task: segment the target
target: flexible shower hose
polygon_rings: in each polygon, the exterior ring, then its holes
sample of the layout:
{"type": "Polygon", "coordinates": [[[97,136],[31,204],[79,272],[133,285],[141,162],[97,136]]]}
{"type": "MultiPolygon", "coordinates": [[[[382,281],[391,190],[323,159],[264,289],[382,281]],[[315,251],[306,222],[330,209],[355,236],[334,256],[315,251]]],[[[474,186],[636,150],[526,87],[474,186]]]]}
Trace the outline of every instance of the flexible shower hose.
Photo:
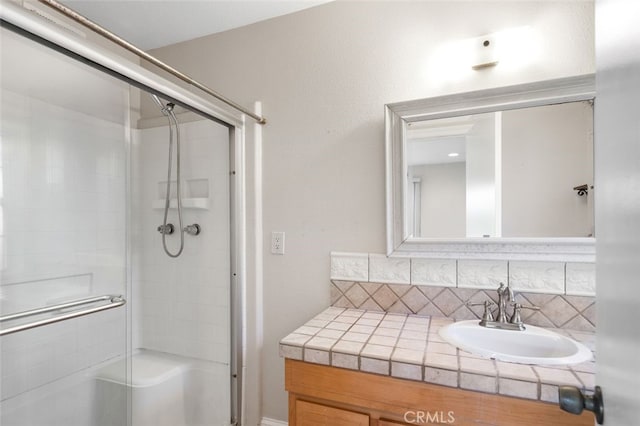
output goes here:
{"type": "Polygon", "coordinates": [[[167,106],[162,108],[162,112],[167,116],[169,123],[169,150],[168,161],[167,184],[164,213],[163,226],[163,230],[167,230],[167,223],[170,204],[171,180],[172,159],[173,147],[173,125],[175,125],[176,143],[176,185],[177,205],[180,239],[180,245],[179,250],[175,253],[171,253],[166,244],[166,238],[167,232],[162,232],[162,243],[165,253],[172,258],[176,258],[181,255],[184,247],[184,229],[182,219],[181,186],[180,153],[180,135],[178,123],[173,110],[173,104],[167,104],[167,106]]]}

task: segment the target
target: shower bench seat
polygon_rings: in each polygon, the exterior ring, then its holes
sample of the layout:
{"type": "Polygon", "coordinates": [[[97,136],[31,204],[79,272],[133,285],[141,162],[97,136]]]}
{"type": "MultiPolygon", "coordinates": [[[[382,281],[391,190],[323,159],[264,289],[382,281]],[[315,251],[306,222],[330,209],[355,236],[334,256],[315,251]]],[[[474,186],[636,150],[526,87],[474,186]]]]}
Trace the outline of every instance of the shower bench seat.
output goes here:
{"type": "Polygon", "coordinates": [[[224,424],[228,421],[226,413],[218,413],[215,407],[228,405],[228,397],[225,392],[214,392],[205,383],[220,383],[222,378],[228,379],[228,365],[188,358],[150,350],[138,350],[129,358],[124,358],[107,365],[99,370],[95,376],[98,395],[97,418],[108,419],[106,423],[101,422],[98,424],[117,425],[127,424],[125,412],[117,419],[112,410],[113,404],[126,403],[127,394],[131,392],[131,411],[132,423],[136,426],[183,426],[197,424],[207,424],[212,421],[217,422],[212,424],[224,424]]]}

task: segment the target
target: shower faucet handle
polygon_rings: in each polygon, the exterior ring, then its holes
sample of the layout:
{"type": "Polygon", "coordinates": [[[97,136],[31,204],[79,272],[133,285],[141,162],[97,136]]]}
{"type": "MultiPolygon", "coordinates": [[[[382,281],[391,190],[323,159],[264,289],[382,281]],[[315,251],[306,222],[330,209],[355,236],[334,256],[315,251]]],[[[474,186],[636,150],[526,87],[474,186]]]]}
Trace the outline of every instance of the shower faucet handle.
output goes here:
{"type": "Polygon", "coordinates": [[[185,232],[190,235],[196,236],[197,234],[198,236],[201,231],[201,229],[200,225],[196,224],[191,224],[193,225],[188,225],[184,227],[184,232],[185,232]]]}
{"type": "Polygon", "coordinates": [[[170,235],[174,233],[174,228],[173,224],[169,224],[171,223],[165,225],[161,225],[157,227],[157,231],[161,234],[166,235],[170,235]]]}

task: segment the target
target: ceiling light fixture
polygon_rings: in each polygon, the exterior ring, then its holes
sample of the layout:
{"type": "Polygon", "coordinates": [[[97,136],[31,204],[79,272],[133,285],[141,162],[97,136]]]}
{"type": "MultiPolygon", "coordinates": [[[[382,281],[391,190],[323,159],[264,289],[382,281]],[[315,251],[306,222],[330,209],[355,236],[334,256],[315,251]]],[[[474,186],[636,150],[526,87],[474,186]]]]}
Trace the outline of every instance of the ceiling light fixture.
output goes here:
{"type": "Polygon", "coordinates": [[[495,34],[490,34],[473,39],[474,49],[474,55],[472,67],[473,70],[479,70],[496,66],[499,62],[497,44],[497,38],[495,34]]]}

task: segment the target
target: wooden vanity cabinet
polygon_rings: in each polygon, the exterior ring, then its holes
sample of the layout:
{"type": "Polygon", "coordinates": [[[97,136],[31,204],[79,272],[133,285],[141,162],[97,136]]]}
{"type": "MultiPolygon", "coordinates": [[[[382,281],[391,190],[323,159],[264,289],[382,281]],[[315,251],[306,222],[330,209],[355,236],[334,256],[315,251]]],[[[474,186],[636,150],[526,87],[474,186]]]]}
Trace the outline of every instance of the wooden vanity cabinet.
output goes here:
{"type": "Polygon", "coordinates": [[[563,412],[556,404],[464,390],[426,383],[308,363],[285,358],[285,387],[289,394],[289,426],[390,426],[443,424],[485,426],[592,426],[594,422],[593,414],[586,412],[579,416],[563,412]]]}

